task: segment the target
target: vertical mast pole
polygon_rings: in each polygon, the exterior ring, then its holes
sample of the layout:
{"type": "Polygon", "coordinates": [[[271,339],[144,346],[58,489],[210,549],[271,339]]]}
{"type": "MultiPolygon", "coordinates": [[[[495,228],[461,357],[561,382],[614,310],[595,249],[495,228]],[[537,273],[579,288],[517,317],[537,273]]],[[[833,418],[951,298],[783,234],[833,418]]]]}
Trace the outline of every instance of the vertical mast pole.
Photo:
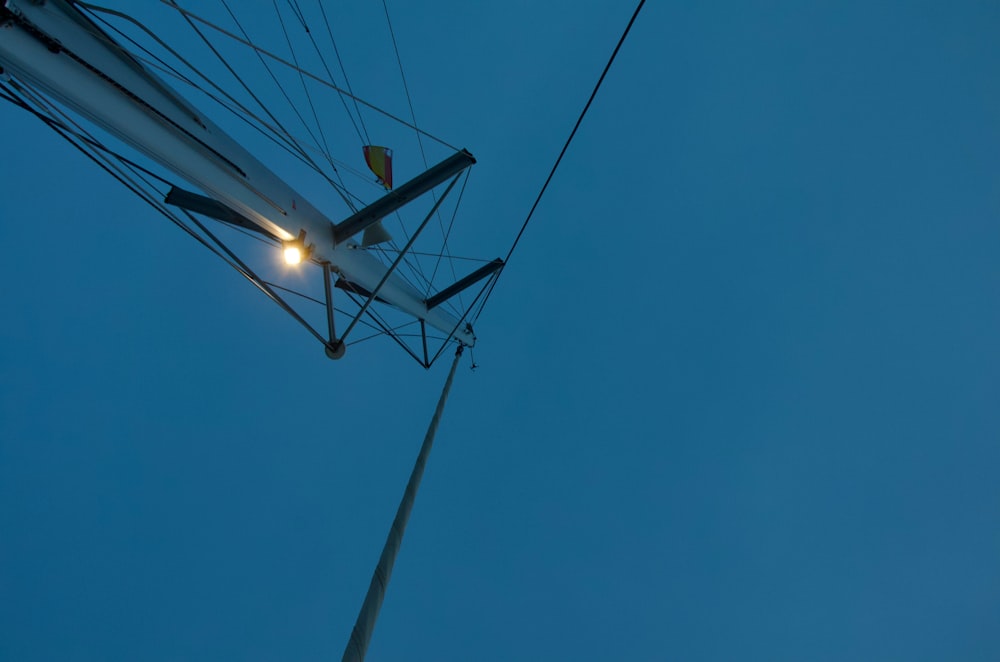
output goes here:
{"type": "Polygon", "coordinates": [[[459,345],[451,368],[423,442],[373,576],[367,593],[342,659],[345,662],[363,662],[391,575],[394,563],[399,551],[406,525],[408,521],[438,426],[464,346],[459,345]]]}

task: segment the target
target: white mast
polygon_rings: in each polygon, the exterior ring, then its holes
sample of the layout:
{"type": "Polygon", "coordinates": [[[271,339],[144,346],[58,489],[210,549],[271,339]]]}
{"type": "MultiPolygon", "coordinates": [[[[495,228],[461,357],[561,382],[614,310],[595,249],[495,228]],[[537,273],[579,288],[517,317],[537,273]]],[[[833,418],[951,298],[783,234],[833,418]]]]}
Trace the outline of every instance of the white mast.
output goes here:
{"type": "MultiPolygon", "coordinates": [[[[302,236],[317,261],[326,262],[342,276],[396,307],[470,346],[476,341],[471,329],[443,309],[428,305],[422,295],[349,237],[345,237],[343,224],[338,226],[207,118],[182,99],[96,27],[89,23],[65,0],[0,0],[0,68],[72,109],[285,242],[302,236]]],[[[475,161],[466,151],[467,158],[456,164],[454,174],[475,161]]],[[[353,225],[351,235],[368,227],[353,225]]]]}

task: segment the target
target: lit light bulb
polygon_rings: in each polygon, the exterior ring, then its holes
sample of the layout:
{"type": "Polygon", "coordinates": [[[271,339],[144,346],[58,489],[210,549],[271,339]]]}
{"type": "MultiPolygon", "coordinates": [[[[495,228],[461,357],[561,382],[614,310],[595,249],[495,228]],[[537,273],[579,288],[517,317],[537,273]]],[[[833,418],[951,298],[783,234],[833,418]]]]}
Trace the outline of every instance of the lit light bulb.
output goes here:
{"type": "Polygon", "coordinates": [[[300,230],[299,234],[296,238],[282,242],[283,255],[285,263],[292,266],[297,265],[311,258],[312,250],[312,246],[306,246],[306,235],[304,230],[300,230]]]}
{"type": "Polygon", "coordinates": [[[302,250],[297,246],[287,246],[284,250],[284,259],[287,265],[296,265],[302,262],[302,250]]]}

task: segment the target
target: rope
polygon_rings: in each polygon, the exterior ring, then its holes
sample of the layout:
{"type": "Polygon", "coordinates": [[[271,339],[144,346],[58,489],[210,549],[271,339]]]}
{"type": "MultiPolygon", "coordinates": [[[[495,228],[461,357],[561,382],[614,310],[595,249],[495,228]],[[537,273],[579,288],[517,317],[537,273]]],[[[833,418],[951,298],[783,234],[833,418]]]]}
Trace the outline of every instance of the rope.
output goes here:
{"type": "MultiPolygon", "coordinates": [[[[509,262],[510,258],[522,237],[552,179],[598,92],[607,74],[616,58],[646,0],[640,0],[632,16],[613,51],[592,92],[577,120],[531,208],[504,260],[505,267],[509,262]]],[[[502,270],[493,281],[477,312],[473,317],[471,323],[475,324],[482,312],[502,272],[502,270]]]]}
{"type": "Polygon", "coordinates": [[[464,346],[458,345],[455,357],[415,463],[366,595],[343,656],[343,662],[363,662],[385,594],[415,500],[436,433],[464,346]]]}

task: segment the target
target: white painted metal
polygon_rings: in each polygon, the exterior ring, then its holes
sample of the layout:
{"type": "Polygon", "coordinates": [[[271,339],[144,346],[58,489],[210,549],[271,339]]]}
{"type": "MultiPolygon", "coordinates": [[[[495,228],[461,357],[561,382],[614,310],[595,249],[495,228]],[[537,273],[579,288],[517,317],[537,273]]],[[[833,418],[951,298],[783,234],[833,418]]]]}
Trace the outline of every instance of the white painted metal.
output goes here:
{"type": "MultiPolygon", "coordinates": [[[[6,0],[7,7],[85,62],[86,66],[64,52],[55,52],[16,22],[0,26],[0,65],[20,80],[54,98],[280,238],[290,241],[304,231],[307,245],[312,245],[314,258],[328,261],[347,279],[371,291],[384,277],[387,267],[352,240],[336,244],[333,238],[333,222],[211,121],[170,92],[167,85],[118,48],[108,37],[92,32],[73,15],[76,10],[62,2],[31,3],[20,0],[6,0]]],[[[439,308],[428,310],[420,293],[393,273],[379,292],[379,297],[446,334],[454,331],[460,320],[439,308]]],[[[456,339],[471,346],[476,337],[463,328],[455,332],[456,339]]]]}

